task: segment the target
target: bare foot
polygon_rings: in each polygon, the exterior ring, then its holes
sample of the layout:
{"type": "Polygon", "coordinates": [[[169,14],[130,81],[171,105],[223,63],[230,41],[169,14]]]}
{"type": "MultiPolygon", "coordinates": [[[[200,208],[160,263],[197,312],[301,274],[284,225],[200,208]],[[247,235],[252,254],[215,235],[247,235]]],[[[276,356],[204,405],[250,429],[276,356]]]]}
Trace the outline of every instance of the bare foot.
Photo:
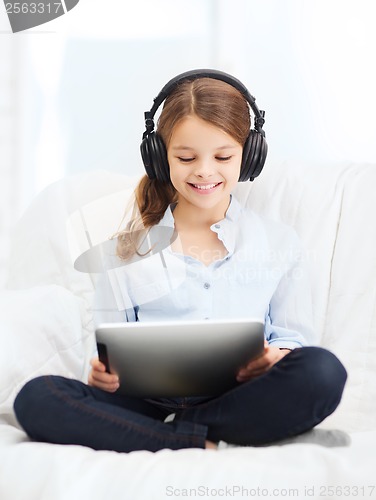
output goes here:
{"type": "Polygon", "coordinates": [[[213,442],[206,440],[205,443],[205,448],[208,449],[217,449],[217,444],[213,442]]]}

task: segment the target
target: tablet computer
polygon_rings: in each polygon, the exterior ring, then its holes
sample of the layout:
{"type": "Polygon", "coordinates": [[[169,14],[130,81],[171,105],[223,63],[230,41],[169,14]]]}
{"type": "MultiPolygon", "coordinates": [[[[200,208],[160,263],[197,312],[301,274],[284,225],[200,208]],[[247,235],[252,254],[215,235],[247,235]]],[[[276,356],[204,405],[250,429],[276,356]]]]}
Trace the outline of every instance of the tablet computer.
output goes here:
{"type": "Polygon", "coordinates": [[[96,329],[96,336],[99,358],[106,366],[107,371],[118,374],[120,382],[119,392],[123,394],[142,397],[216,396],[238,385],[236,378],[237,370],[251,359],[261,354],[264,348],[264,322],[258,319],[247,318],[195,321],[143,322],[109,323],[99,325],[96,329]]]}

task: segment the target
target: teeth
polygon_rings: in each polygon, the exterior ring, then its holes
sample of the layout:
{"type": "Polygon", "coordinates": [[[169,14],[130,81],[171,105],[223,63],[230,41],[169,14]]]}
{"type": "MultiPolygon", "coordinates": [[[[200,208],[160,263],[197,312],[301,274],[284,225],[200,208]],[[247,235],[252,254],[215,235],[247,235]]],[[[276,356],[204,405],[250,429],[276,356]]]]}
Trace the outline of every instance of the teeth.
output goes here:
{"type": "Polygon", "coordinates": [[[206,190],[214,188],[217,184],[200,185],[194,184],[193,184],[194,187],[199,189],[206,190]]]}

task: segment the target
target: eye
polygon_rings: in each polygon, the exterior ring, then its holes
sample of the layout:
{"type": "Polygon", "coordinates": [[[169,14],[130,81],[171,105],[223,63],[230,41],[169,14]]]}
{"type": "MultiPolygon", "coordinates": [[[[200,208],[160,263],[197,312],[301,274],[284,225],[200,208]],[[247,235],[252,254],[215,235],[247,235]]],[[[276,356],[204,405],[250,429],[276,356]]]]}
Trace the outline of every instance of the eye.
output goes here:
{"type": "Polygon", "coordinates": [[[183,163],[187,163],[191,162],[196,158],[192,157],[178,157],[178,160],[183,163]]]}
{"type": "Polygon", "coordinates": [[[216,159],[217,160],[223,162],[228,161],[233,157],[231,156],[221,157],[217,156],[216,159]]]}

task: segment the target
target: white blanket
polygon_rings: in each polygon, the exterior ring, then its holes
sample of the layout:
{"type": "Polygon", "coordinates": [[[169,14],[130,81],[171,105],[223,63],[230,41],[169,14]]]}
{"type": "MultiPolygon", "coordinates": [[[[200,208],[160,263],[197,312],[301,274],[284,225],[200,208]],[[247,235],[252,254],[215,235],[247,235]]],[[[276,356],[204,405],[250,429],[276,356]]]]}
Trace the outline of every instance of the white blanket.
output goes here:
{"type": "Polygon", "coordinates": [[[300,498],[375,498],[374,482],[376,433],[353,434],[351,446],[330,448],[315,444],[292,444],[259,448],[234,448],[217,451],[194,449],[173,451],[165,449],[155,453],[141,451],[124,454],[102,451],[98,452],[79,446],[64,446],[25,442],[24,433],[15,429],[4,430],[0,425],[0,442],[7,442],[0,450],[0,493],[2,500],[68,500],[139,499],[162,499],[183,497],[262,498],[291,497],[300,498]]]}

